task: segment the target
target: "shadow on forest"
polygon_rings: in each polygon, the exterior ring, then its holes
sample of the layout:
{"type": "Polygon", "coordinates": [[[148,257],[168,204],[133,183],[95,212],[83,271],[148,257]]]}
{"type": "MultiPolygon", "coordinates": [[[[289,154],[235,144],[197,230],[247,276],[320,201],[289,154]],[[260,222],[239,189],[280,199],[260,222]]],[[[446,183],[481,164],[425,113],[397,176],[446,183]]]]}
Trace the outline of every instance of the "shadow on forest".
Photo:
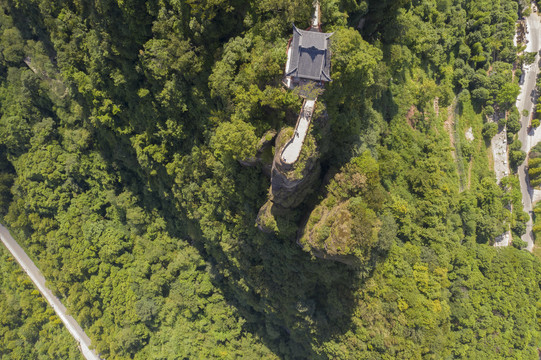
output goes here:
{"type": "MultiPolygon", "coordinates": [[[[294,238],[283,240],[262,233],[254,226],[258,208],[267,196],[266,189],[261,188],[257,203],[249,203],[255,200],[244,199],[245,205],[254,211],[247,211],[249,218],[244,219],[244,230],[241,235],[231,229],[229,236],[235,236],[235,240],[224,243],[205,239],[199,224],[190,221],[178,210],[171,189],[175,180],[163,169],[158,170],[158,175],[149,177],[138,163],[136,154],[127,136],[121,137],[102,127],[98,136],[100,152],[111,168],[121,172],[127,188],[139,198],[139,205],[145,208],[149,213],[155,211],[166,220],[168,231],[172,237],[186,239],[195,247],[210,266],[213,284],[223,293],[227,302],[236,308],[240,316],[246,319],[245,329],[258,337],[277,355],[282,358],[317,359],[326,357],[315,350],[326,342],[337,338],[353,328],[353,312],[356,307],[356,295],[370,276],[377,261],[382,261],[384,254],[374,257],[372,262],[361,269],[354,269],[344,264],[315,258],[301,249],[294,238]]],[[[309,212],[317,203],[318,190],[307,201],[303,211],[309,212]]],[[[256,176],[265,176],[260,170],[253,168],[243,168],[235,162],[236,172],[256,172],[256,176]]],[[[244,185],[236,181],[235,194],[242,194],[244,185]]],[[[355,155],[352,151],[346,161],[355,155]]]]}
{"type": "Polygon", "coordinates": [[[23,7],[13,6],[9,6],[10,14],[13,20],[13,25],[17,27],[24,39],[28,40],[30,39],[39,41],[43,44],[48,56],[56,66],[56,53],[54,49],[54,46],[49,35],[46,31],[42,31],[45,27],[44,19],[40,12],[38,4],[33,2],[29,2],[23,7]]]}
{"type": "MultiPolygon", "coordinates": [[[[317,359],[326,357],[315,351],[317,347],[345,333],[353,327],[352,318],[356,303],[356,294],[371,275],[375,262],[362,269],[354,269],[340,263],[314,258],[296,245],[296,239],[284,240],[259,232],[254,225],[258,207],[263,203],[266,196],[266,190],[261,188],[257,204],[250,204],[254,210],[244,222],[246,231],[236,235],[235,244],[226,250],[222,243],[205,240],[199,225],[191,222],[178,210],[171,189],[175,181],[162,166],[152,177],[139,163],[129,135],[120,135],[104,127],[97,127],[95,137],[97,148],[107,163],[109,172],[119,172],[123,183],[119,192],[127,188],[139,199],[138,204],[150,213],[155,211],[166,220],[168,233],[175,238],[189,239],[192,244],[209,264],[214,285],[221,290],[229,304],[233,305],[247,322],[244,328],[260,338],[277,355],[282,358],[317,359]]],[[[27,36],[32,36],[31,26],[27,20],[17,18],[25,14],[12,14],[27,36]]],[[[137,107],[128,105],[123,116],[136,118],[137,107]]],[[[48,51],[53,51],[51,40],[45,34],[39,34],[40,40],[44,42],[48,51]]],[[[137,81],[126,67],[120,66],[121,71],[127,80],[137,81]]],[[[129,99],[139,99],[134,92],[118,99],[119,103],[129,99]]],[[[238,172],[260,171],[255,169],[245,169],[236,164],[238,172]]],[[[32,26],[43,27],[43,18],[39,18],[32,26]]],[[[353,156],[353,151],[348,157],[341,159],[344,164],[353,156]]],[[[238,183],[236,191],[241,194],[243,185],[238,183]]],[[[152,131],[155,127],[149,124],[146,131],[152,131]]],[[[34,14],[40,14],[36,7],[34,14]]],[[[56,56],[50,52],[50,59],[56,56]]],[[[152,124],[154,118],[147,121],[152,124]]],[[[79,97],[80,102],[86,101],[79,97]]]]}
{"type": "MultiPolygon", "coordinates": [[[[259,232],[254,225],[257,214],[257,210],[267,196],[266,189],[261,189],[256,203],[244,204],[253,210],[244,221],[244,232],[240,234],[231,232],[236,238],[226,244],[206,239],[198,224],[190,221],[178,210],[171,189],[175,181],[163,168],[158,170],[158,175],[150,177],[137,161],[137,156],[128,136],[120,137],[109,130],[101,129],[97,137],[100,152],[111,168],[121,172],[127,188],[139,198],[139,204],[149,212],[155,211],[166,220],[168,233],[175,238],[188,239],[210,266],[213,285],[221,290],[227,302],[236,308],[240,316],[246,320],[245,329],[257,337],[279,357],[285,359],[326,359],[325,355],[317,352],[318,347],[345,334],[353,328],[353,312],[356,307],[356,295],[370,276],[377,262],[383,260],[384,254],[377,257],[363,269],[354,269],[344,264],[316,258],[305,252],[297,245],[295,238],[284,240],[259,232]]],[[[266,177],[259,169],[243,168],[236,162],[236,172],[258,172],[260,177],[266,177]]],[[[316,205],[317,191],[307,201],[307,213],[316,205]]],[[[242,194],[244,185],[236,182],[236,194],[242,194]]],[[[385,118],[393,118],[396,107],[391,107],[385,118]]],[[[345,163],[355,154],[352,150],[346,158],[341,159],[340,164],[345,163]]],[[[389,91],[386,101],[392,104],[392,96],[389,91]]],[[[330,164],[323,164],[328,169],[330,164]]],[[[243,199],[248,203],[253,200],[243,199]]]]}
{"type": "MultiPolygon", "coordinates": [[[[250,219],[245,219],[246,232],[237,238],[232,249],[225,250],[222,243],[205,240],[198,224],[188,221],[176,208],[171,195],[166,198],[157,195],[169,184],[173,184],[173,180],[164,172],[149,183],[151,190],[145,189],[144,172],[137,164],[136,155],[126,140],[122,149],[109,147],[110,142],[106,141],[102,145],[101,153],[111,166],[111,171],[121,163],[120,170],[129,190],[139,197],[139,204],[149,212],[156,211],[166,220],[168,231],[172,237],[186,239],[195,247],[210,266],[213,285],[220,289],[228,303],[236,308],[240,316],[246,319],[245,329],[258,337],[280,358],[317,359],[326,357],[315,352],[316,347],[345,333],[353,327],[352,318],[355,307],[355,294],[362,287],[365,280],[370,277],[374,263],[362,271],[343,264],[311,257],[296,244],[296,239],[284,240],[260,232],[254,226],[256,214],[255,206],[250,219]]],[[[239,171],[260,171],[255,169],[247,169],[239,167],[239,171]]],[[[105,139],[109,136],[103,134],[97,138],[105,139]]],[[[267,195],[263,191],[261,201],[267,195]]]]}

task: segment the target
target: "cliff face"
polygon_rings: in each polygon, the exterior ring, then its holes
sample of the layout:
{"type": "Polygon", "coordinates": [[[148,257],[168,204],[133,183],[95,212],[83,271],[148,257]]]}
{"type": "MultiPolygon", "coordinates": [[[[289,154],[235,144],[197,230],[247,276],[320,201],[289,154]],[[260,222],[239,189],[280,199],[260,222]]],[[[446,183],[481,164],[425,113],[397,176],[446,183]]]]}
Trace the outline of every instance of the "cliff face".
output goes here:
{"type": "Polygon", "coordinates": [[[308,194],[314,191],[317,185],[321,171],[319,160],[320,153],[312,133],[307,134],[299,159],[293,164],[287,164],[282,161],[281,154],[283,149],[294,133],[294,129],[290,127],[281,130],[276,139],[275,151],[271,173],[271,186],[269,192],[269,199],[260,210],[257,220],[257,224],[260,229],[265,232],[273,232],[275,233],[282,232],[283,227],[279,224],[285,222],[276,217],[288,217],[288,213],[302,203],[308,194]]]}
{"type": "Polygon", "coordinates": [[[319,257],[342,262],[353,265],[369,261],[372,248],[376,244],[381,223],[374,211],[370,209],[362,198],[357,197],[340,202],[336,202],[335,198],[327,198],[315,208],[304,227],[304,231],[298,242],[304,249],[319,257]]]}
{"type": "Polygon", "coordinates": [[[299,159],[293,164],[287,164],[282,161],[281,154],[283,148],[289,139],[290,129],[286,128],[279,133],[276,143],[276,151],[274,157],[271,175],[271,183],[270,200],[274,203],[289,209],[294,208],[301,204],[307,194],[313,191],[315,183],[319,177],[320,173],[319,154],[315,140],[312,134],[307,134],[299,159]]]}
{"type": "Polygon", "coordinates": [[[251,167],[255,166],[260,165],[263,171],[267,176],[271,176],[272,163],[270,159],[268,158],[267,153],[271,152],[271,146],[276,138],[277,134],[275,130],[269,130],[262,136],[257,146],[257,150],[255,156],[250,158],[244,159],[239,160],[239,163],[244,166],[251,167]]]}

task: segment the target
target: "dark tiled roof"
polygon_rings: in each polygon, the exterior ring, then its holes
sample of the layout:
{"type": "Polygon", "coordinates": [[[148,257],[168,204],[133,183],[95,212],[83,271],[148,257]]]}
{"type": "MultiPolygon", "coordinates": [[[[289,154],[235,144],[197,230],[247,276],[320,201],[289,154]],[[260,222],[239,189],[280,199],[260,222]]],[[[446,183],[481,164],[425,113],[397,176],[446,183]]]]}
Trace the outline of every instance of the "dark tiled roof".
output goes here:
{"type": "Polygon", "coordinates": [[[290,76],[314,80],[331,81],[330,74],[330,58],[331,56],[329,47],[330,43],[330,37],[333,33],[323,33],[315,31],[308,31],[300,30],[293,26],[293,38],[291,44],[291,54],[289,71],[285,76],[290,76]]]}

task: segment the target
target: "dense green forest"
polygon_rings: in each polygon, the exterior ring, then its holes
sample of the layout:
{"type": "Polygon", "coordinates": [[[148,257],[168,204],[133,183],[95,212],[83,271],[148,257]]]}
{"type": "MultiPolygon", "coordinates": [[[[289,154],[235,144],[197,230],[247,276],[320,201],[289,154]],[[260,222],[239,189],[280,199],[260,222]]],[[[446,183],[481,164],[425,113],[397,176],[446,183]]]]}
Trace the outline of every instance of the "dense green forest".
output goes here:
{"type": "MultiPolygon", "coordinates": [[[[541,345],[541,261],[529,253],[516,248],[494,249],[494,238],[511,228],[518,245],[528,216],[521,211],[517,176],[511,175],[498,185],[491,167],[490,137],[502,126],[507,126],[513,165],[525,159],[515,135],[520,128],[519,112],[513,105],[519,90],[513,64],[521,60],[513,43],[516,22],[525,3],[510,0],[320,0],[324,32],[332,32],[332,79],[317,104],[327,123],[324,131],[313,130],[322,172],[301,205],[278,217],[274,233],[262,233],[255,225],[259,209],[267,200],[269,181],[262,165],[248,167],[238,161],[253,157],[260,138],[268,131],[293,126],[302,102],[296,93],[282,89],[281,80],[292,23],[302,28],[309,25],[312,0],[91,0],[4,0],[0,6],[0,217],[44,274],[54,289],[106,359],[454,359],[536,359],[541,345]],[[346,264],[317,256],[338,238],[344,243],[329,253],[356,259],[346,264]],[[464,136],[470,127],[474,140],[464,136]]],[[[72,341],[2,249],[0,307],[11,315],[1,321],[1,358],[75,358],[72,341]]]]}
{"type": "Polygon", "coordinates": [[[3,316],[0,320],[0,357],[7,360],[16,359],[83,359],[75,341],[64,327],[50,306],[48,306],[30,280],[22,271],[12,258],[8,256],[7,250],[0,247],[0,272],[2,276],[0,280],[0,312],[3,316]]]}

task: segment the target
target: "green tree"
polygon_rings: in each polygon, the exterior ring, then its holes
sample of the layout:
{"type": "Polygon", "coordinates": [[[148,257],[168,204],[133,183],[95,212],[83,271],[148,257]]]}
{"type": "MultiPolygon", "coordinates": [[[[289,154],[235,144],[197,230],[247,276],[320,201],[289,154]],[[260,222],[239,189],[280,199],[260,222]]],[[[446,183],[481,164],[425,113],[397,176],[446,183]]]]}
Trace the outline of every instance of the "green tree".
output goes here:
{"type": "Polygon", "coordinates": [[[505,83],[502,87],[496,97],[496,102],[504,109],[509,109],[515,101],[520,92],[520,88],[519,88],[518,84],[512,83],[505,83]]]}
{"type": "Polygon", "coordinates": [[[484,124],[483,129],[483,137],[488,140],[492,139],[497,133],[498,131],[498,124],[493,122],[488,122],[484,124]]]}

